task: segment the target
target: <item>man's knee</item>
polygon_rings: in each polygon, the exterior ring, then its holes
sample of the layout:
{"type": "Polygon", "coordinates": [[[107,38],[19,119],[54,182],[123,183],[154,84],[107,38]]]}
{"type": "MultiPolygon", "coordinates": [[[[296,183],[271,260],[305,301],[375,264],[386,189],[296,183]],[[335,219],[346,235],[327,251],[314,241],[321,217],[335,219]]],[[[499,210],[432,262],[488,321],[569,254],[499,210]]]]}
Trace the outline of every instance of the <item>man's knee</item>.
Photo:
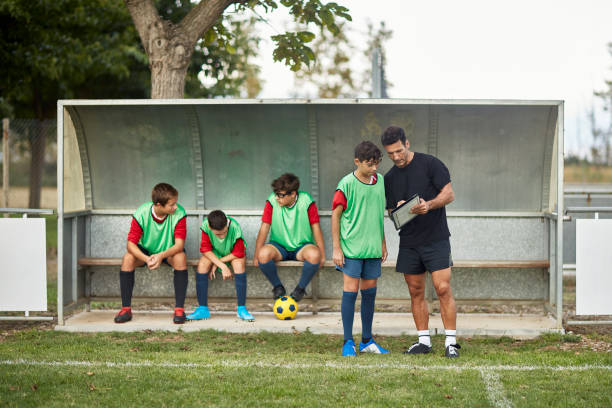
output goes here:
{"type": "Polygon", "coordinates": [[[450,284],[448,281],[439,281],[441,282],[437,282],[434,286],[436,293],[439,298],[444,298],[452,295],[450,284]]]}

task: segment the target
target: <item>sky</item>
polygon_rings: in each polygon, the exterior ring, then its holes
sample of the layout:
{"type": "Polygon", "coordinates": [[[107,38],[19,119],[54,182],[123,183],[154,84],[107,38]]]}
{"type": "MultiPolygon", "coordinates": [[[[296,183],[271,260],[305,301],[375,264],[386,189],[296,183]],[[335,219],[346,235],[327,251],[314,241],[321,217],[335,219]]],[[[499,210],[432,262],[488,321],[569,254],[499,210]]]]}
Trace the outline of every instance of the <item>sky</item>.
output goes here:
{"type": "MultiPolygon", "coordinates": [[[[393,87],[388,91],[390,98],[490,99],[565,100],[565,153],[585,154],[592,143],[588,113],[594,105],[602,125],[608,116],[598,108],[599,102],[592,91],[605,89],[605,79],[612,80],[612,58],[606,45],[612,41],[612,0],[518,0],[508,1],[486,0],[334,0],[350,9],[355,31],[365,33],[368,20],[376,24],[382,20],[393,32],[393,38],[386,43],[387,62],[386,74],[393,87]]],[[[262,76],[265,81],[260,98],[291,97],[293,74],[284,64],[271,62],[272,42],[265,41],[261,49],[262,76]]],[[[288,18],[280,13],[273,13],[266,27],[268,36],[283,31],[288,18]]]]}

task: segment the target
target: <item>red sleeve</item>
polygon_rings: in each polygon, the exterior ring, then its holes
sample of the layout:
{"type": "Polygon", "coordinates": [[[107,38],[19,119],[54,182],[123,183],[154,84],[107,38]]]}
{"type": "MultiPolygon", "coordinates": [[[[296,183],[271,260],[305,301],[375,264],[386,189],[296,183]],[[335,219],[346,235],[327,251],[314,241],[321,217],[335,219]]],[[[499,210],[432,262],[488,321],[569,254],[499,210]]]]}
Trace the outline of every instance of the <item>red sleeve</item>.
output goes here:
{"type": "Polygon", "coordinates": [[[181,239],[184,241],[186,238],[186,217],[183,217],[177,224],[174,231],[174,238],[177,239],[181,239]]]}
{"type": "Polygon", "coordinates": [[[339,205],[343,206],[343,207],[346,211],[347,205],[347,200],[344,194],[341,190],[336,190],[336,191],[333,197],[332,208],[332,210],[336,208],[339,205]]]}
{"type": "Polygon", "coordinates": [[[235,243],[234,245],[231,253],[238,258],[244,258],[245,256],[245,246],[244,242],[242,238],[239,238],[235,243]]]}
{"type": "Polygon", "coordinates": [[[200,251],[201,253],[205,253],[213,250],[212,244],[208,235],[203,231],[202,230],[201,242],[200,251]]]}
{"type": "Polygon", "coordinates": [[[140,226],[136,220],[135,218],[132,218],[130,229],[128,235],[128,240],[129,242],[133,242],[134,244],[138,244],[143,232],[140,226]]]}
{"type": "Polygon", "coordinates": [[[308,213],[309,221],[311,225],[320,222],[320,220],[317,208],[315,202],[312,202],[309,207],[308,209],[308,213]]]}
{"type": "Polygon", "coordinates": [[[262,222],[269,224],[273,223],[272,222],[272,218],[273,208],[269,201],[266,201],[263,214],[262,217],[262,222]]]}

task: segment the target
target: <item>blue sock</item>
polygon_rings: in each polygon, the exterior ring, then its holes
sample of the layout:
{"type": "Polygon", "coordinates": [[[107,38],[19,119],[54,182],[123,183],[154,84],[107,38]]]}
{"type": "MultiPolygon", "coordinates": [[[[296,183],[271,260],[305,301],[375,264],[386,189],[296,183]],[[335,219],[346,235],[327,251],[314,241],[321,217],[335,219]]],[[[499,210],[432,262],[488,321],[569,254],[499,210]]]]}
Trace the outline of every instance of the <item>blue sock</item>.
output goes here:
{"type": "Polygon", "coordinates": [[[278,275],[276,265],[274,261],[275,260],[271,260],[266,263],[259,263],[259,267],[263,273],[274,287],[278,286],[282,284],[278,275]]]}
{"type": "Polygon", "coordinates": [[[241,274],[234,274],[236,292],[237,296],[237,306],[245,306],[246,301],[247,279],[246,272],[241,274]]]}
{"type": "Polygon", "coordinates": [[[361,290],[361,299],[362,297],[361,306],[362,334],[363,339],[370,339],[372,336],[372,326],[374,311],[377,288],[373,287],[365,290],[361,290]]]}
{"type": "Polygon", "coordinates": [[[298,285],[300,288],[305,289],[312,279],[317,272],[320,264],[313,264],[307,261],[304,261],[301,276],[298,285]]]}
{"type": "Polygon", "coordinates": [[[208,287],[209,275],[208,273],[204,274],[196,272],[196,291],[198,302],[200,306],[208,306],[208,287]]]}
{"type": "Polygon", "coordinates": [[[352,333],[354,316],[355,307],[355,303],[357,298],[357,292],[348,292],[344,291],[343,293],[341,307],[341,312],[344,334],[344,340],[353,339],[352,333]]]}

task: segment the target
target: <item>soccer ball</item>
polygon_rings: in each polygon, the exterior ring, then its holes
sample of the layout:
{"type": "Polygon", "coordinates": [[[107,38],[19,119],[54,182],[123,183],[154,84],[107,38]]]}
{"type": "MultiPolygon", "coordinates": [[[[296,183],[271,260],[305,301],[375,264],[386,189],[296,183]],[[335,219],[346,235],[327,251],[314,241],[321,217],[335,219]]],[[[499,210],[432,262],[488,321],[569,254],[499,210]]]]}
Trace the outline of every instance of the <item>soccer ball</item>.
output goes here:
{"type": "Polygon", "coordinates": [[[297,314],[298,310],[298,305],[292,297],[288,296],[283,296],[276,300],[273,307],[273,311],[277,318],[281,320],[291,320],[295,318],[297,314]]]}

